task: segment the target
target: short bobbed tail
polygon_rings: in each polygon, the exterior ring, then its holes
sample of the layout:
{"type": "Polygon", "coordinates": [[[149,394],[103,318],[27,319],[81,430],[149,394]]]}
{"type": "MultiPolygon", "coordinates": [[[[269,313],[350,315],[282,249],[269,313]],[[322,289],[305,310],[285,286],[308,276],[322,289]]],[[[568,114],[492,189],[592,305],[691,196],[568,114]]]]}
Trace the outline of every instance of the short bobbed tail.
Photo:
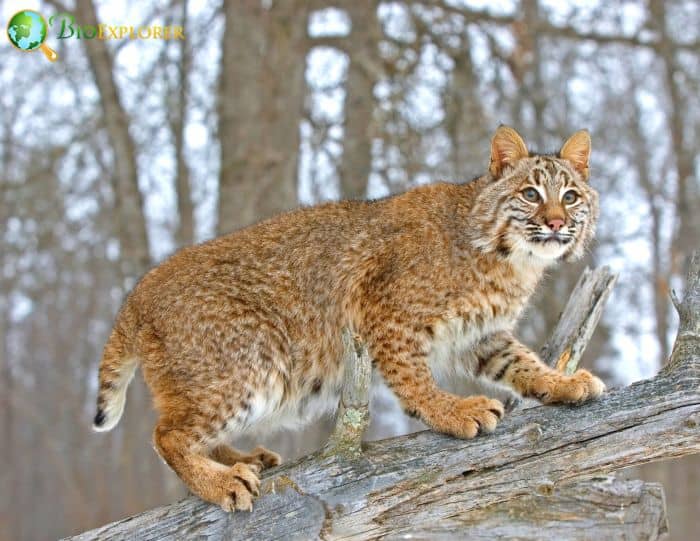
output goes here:
{"type": "Polygon", "coordinates": [[[109,431],[119,422],[125,407],[127,388],[133,377],[138,364],[138,357],[130,351],[127,335],[124,331],[126,324],[124,311],[122,311],[104,349],[103,355],[99,369],[99,379],[97,395],[97,408],[93,423],[93,430],[100,432],[109,431]]]}

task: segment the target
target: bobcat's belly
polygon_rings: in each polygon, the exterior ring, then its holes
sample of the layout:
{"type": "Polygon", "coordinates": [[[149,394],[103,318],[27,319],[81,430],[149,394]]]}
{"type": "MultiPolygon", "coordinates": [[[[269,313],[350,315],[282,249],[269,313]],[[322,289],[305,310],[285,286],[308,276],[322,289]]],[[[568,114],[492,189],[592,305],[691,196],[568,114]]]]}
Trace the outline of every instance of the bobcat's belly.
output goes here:
{"type": "Polygon", "coordinates": [[[513,319],[509,317],[498,317],[487,320],[481,325],[470,324],[461,318],[454,317],[446,320],[439,324],[434,326],[434,333],[428,358],[428,362],[434,378],[440,383],[454,381],[455,377],[473,376],[476,372],[476,359],[468,353],[479,340],[493,333],[505,330],[510,330],[513,326],[513,319]]]}
{"type": "Polygon", "coordinates": [[[343,366],[333,366],[322,378],[318,378],[318,384],[300,391],[293,392],[286,396],[283,389],[275,385],[270,389],[263,389],[254,397],[252,406],[241,432],[254,434],[258,433],[265,434],[285,429],[297,430],[307,426],[325,415],[334,413],[338,406],[342,386],[343,366]]]}

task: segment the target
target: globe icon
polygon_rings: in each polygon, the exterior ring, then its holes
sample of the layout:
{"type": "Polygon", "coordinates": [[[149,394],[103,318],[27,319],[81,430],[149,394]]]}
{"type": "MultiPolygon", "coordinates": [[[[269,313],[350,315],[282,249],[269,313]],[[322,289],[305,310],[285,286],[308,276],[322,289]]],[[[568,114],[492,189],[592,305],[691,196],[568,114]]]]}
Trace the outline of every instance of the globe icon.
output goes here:
{"type": "Polygon", "coordinates": [[[29,52],[41,49],[50,61],[56,60],[57,54],[51,48],[44,44],[47,34],[48,28],[45,20],[38,12],[31,10],[22,10],[11,17],[8,23],[7,30],[7,34],[10,41],[16,48],[22,51],[29,52]]]}

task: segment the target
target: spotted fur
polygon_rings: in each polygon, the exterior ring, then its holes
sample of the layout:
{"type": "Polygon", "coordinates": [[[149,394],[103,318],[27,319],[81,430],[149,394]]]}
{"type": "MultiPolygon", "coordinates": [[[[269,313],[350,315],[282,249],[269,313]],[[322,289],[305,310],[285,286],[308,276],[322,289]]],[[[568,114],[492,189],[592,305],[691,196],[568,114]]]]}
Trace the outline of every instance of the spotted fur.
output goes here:
{"type": "Polygon", "coordinates": [[[365,341],[379,371],[406,411],[438,431],[464,438],[493,430],[505,411],[503,402],[484,396],[458,396],[442,390],[436,381],[463,375],[481,382],[483,387],[506,385],[519,393],[549,402],[579,402],[599,395],[605,388],[600,380],[583,369],[568,377],[549,368],[514,338],[511,331],[545,269],[557,261],[579,257],[592,236],[598,211],[597,195],[587,182],[590,141],[585,131],[571,136],[558,155],[530,155],[518,133],[502,126],[492,140],[490,172],[469,184],[434,183],[381,201],[331,203],[287,213],[201,245],[183,249],[147,274],[127,297],[107,343],[100,368],[95,429],[105,431],[116,425],[122,412],[127,384],[140,363],[160,417],[154,432],[154,447],[194,493],[229,510],[250,508],[259,488],[259,470],[279,463],[279,455],[261,448],[244,454],[228,446],[236,437],[306,424],[335,409],[343,379],[341,329],[348,327],[365,341]]]}

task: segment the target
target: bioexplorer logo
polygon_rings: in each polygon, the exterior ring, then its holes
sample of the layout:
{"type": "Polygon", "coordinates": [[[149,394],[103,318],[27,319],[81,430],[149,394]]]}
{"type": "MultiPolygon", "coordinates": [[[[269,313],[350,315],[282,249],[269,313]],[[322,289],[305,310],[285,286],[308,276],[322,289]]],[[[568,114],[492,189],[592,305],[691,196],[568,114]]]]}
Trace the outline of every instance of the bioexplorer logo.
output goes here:
{"type": "Polygon", "coordinates": [[[96,25],[81,25],[76,23],[74,16],[68,13],[60,13],[49,18],[49,24],[52,28],[56,27],[58,31],[58,39],[74,38],[79,39],[139,39],[143,40],[154,39],[168,40],[173,39],[185,40],[184,29],[180,26],[166,26],[156,25],[135,27],[127,25],[100,24],[96,25]]]}
{"type": "Polygon", "coordinates": [[[55,61],[58,57],[57,53],[43,42],[47,39],[49,28],[57,33],[57,39],[98,39],[102,40],[113,39],[147,40],[152,39],[173,40],[181,40],[185,39],[183,26],[168,26],[156,25],[135,27],[128,25],[114,25],[110,24],[84,25],[77,23],[75,17],[69,13],[62,13],[49,17],[47,26],[46,21],[40,13],[32,10],[22,10],[11,17],[7,26],[7,33],[9,41],[18,49],[25,52],[30,52],[41,49],[50,61],[55,61]]]}

